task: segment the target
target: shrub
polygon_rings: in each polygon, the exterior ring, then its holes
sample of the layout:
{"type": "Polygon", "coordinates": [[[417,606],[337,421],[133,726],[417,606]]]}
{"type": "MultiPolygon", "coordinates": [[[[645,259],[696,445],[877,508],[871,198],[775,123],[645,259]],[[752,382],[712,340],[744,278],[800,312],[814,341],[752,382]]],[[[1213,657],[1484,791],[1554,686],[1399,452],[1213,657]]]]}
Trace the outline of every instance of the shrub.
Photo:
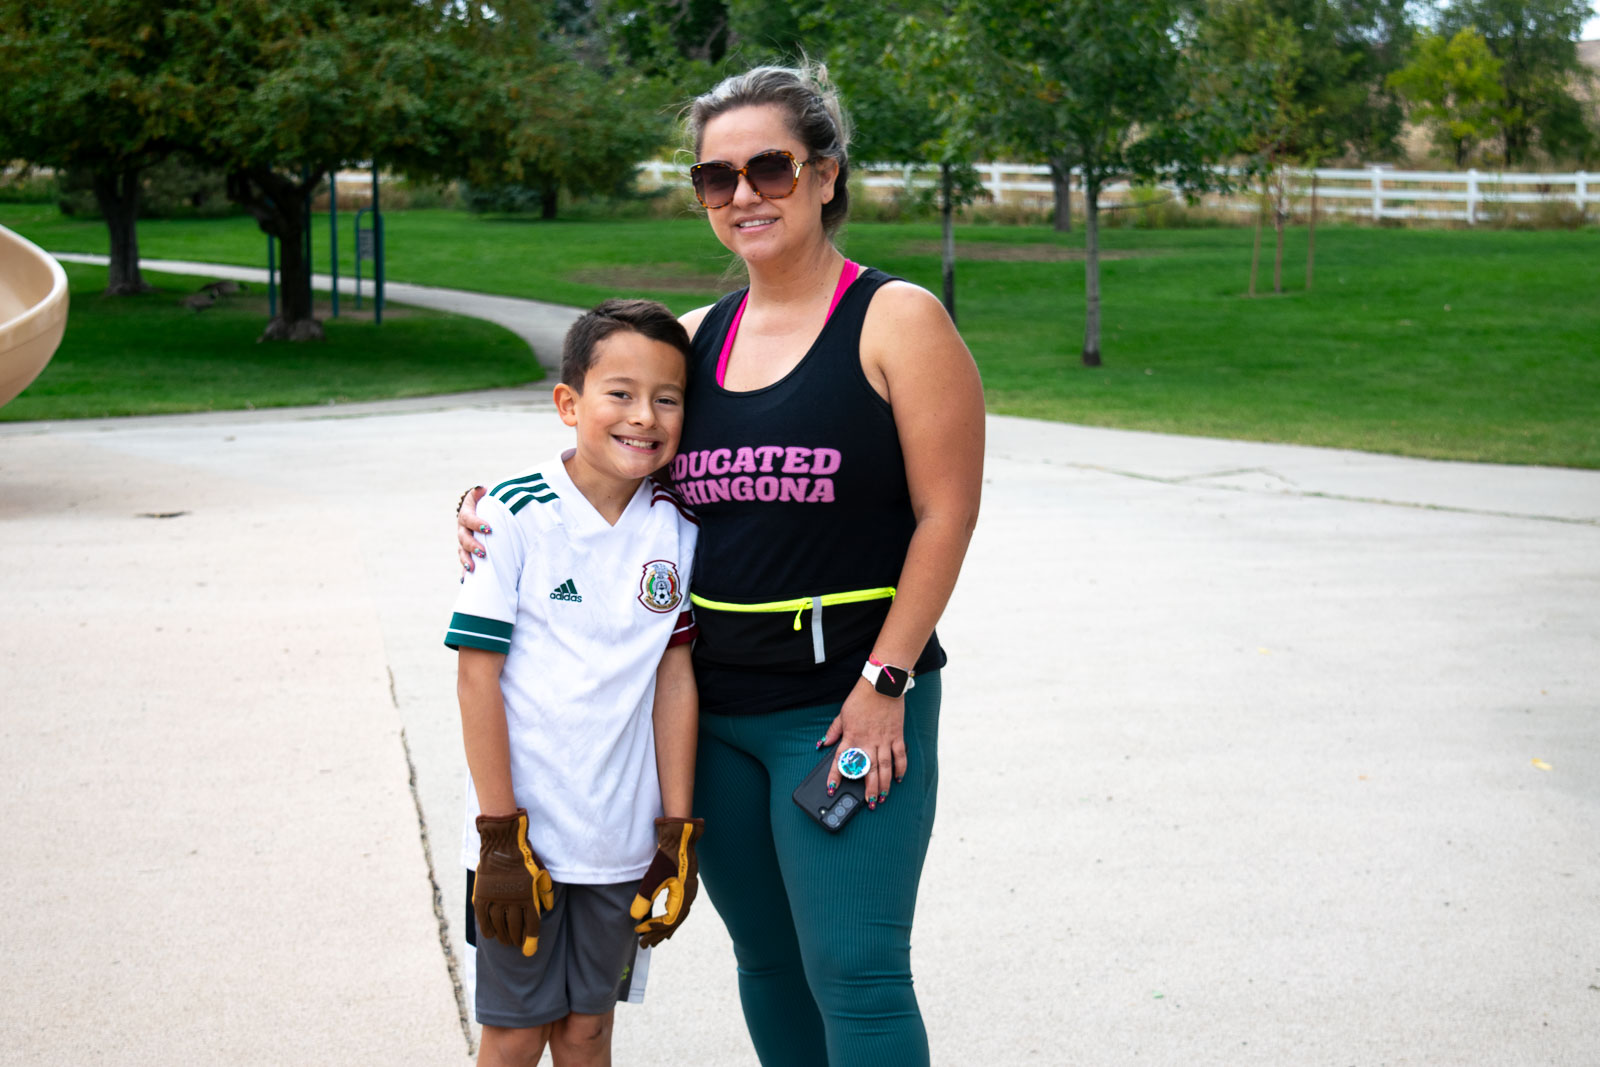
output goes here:
{"type": "Polygon", "coordinates": [[[1511,230],[1578,230],[1592,222],[1577,204],[1566,200],[1549,200],[1528,204],[1519,204],[1487,199],[1480,208],[1479,223],[1489,228],[1511,230]]]}
{"type": "MultiPolygon", "coordinates": [[[[460,195],[456,182],[432,183],[400,179],[382,181],[379,194],[381,209],[385,211],[401,211],[410,209],[453,208],[460,206],[460,195]]],[[[360,181],[343,181],[339,183],[338,208],[341,213],[347,211],[353,212],[371,206],[371,191],[370,176],[360,181]]],[[[312,202],[314,211],[325,211],[329,208],[328,181],[324,178],[315,191],[312,202]]]]}
{"type": "MultiPolygon", "coordinates": [[[[242,213],[242,209],[227,199],[223,172],[202,166],[181,156],[173,156],[145,170],[141,175],[140,218],[198,218],[230,216],[242,213]]],[[[83,218],[97,218],[101,215],[93,191],[92,173],[81,168],[58,173],[59,194],[58,205],[63,214],[83,218]]]]}
{"type": "Polygon", "coordinates": [[[494,213],[520,214],[525,213],[538,213],[542,208],[543,190],[513,183],[495,186],[481,186],[462,182],[459,201],[468,211],[475,214],[494,213]]]}
{"type": "MultiPolygon", "coordinates": [[[[460,203],[460,188],[457,182],[431,183],[407,180],[398,183],[393,193],[405,197],[405,207],[413,209],[449,209],[457,207],[460,203]]],[[[381,195],[388,197],[391,191],[385,188],[381,195]]]]}
{"type": "Polygon", "coordinates": [[[56,199],[57,191],[56,179],[53,173],[42,173],[25,165],[12,169],[0,169],[0,203],[51,203],[56,199]]]}
{"type": "Polygon", "coordinates": [[[1236,215],[1231,218],[1201,204],[1191,204],[1180,194],[1157,186],[1135,185],[1130,188],[1126,201],[1121,204],[1102,208],[1113,220],[1112,224],[1125,229],[1174,229],[1207,228],[1239,224],[1243,221],[1252,221],[1249,215],[1236,215]]]}
{"type": "MultiPolygon", "coordinates": [[[[1053,225],[1054,206],[1025,201],[984,201],[975,203],[966,209],[969,221],[974,224],[1014,225],[1019,226],[1053,225]]],[[[1075,198],[1074,205],[1081,210],[1081,205],[1075,198]]]]}

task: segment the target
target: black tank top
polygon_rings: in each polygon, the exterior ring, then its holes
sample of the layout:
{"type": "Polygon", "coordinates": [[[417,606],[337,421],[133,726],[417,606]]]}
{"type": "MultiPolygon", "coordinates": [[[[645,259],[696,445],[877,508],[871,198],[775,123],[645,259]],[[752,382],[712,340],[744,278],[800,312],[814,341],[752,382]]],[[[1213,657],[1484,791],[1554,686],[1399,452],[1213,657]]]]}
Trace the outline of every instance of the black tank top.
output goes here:
{"type": "MultiPolygon", "coordinates": [[[[732,393],[716,383],[716,367],[727,333],[746,291],[729,294],[710,309],[696,333],[685,405],[688,417],[670,479],[701,521],[691,592],[710,601],[753,604],[897,585],[915,523],[892,408],[872,387],[861,368],[859,342],[868,304],[889,275],[867,268],[850,284],[809,351],[788,375],[763,389],[732,393]]],[[[883,623],[891,601],[878,599],[824,608],[825,659],[818,664],[809,611],[797,631],[797,612],[742,613],[695,607],[700,633],[694,652],[701,709],[714,714],[753,714],[845,699],[883,623]]],[[[935,634],[912,667],[919,672],[938,669],[946,659],[935,634]]]]}

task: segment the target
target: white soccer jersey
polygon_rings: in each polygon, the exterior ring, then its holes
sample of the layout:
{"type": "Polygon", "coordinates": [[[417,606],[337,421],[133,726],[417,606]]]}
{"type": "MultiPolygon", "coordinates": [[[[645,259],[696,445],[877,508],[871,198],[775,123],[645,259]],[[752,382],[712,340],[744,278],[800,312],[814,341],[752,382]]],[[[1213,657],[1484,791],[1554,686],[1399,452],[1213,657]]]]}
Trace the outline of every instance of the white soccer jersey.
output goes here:
{"type": "MultiPolygon", "coordinates": [[[[494,534],[460,590],[445,644],[506,653],[501,682],[510,739],[512,783],[517,803],[529,811],[529,841],[556,881],[581,884],[618,883],[642,876],[657,848],[653,820],[661,814],[652,718],[656,670],[665,649],[694,636],[687,588],[699,529],[674,496],[646,478],[612,527],[573,485],[560,458],[496,485],[477,510],[494,534]]],[[[475,870],[480,847],[474,821],[480,808],[469,776],[462,862],[475,870]]]]}

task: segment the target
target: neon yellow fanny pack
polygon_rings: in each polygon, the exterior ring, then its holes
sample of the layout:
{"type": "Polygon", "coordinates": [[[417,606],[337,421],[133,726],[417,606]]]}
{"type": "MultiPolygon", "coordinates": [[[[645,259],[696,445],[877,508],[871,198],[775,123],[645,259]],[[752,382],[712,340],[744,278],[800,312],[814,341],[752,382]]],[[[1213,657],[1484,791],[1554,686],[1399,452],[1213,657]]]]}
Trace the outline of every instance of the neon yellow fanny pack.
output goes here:
{"type": "Polygon", "coordinates": [[[830,593],[771,602],[741,603],[709,600],[691,592],[690,602],[697,607],[718,611],[741,613],[773,613],[794,612],[793,630],[797,632],[802,628],[801,618],[807,610],[812,611],[812,628],[814,660],[818,664],[825,661],[822,622],[823,608],[882,599],[892,599],[896,594],[895,587],[878,588],[830,593]]]}

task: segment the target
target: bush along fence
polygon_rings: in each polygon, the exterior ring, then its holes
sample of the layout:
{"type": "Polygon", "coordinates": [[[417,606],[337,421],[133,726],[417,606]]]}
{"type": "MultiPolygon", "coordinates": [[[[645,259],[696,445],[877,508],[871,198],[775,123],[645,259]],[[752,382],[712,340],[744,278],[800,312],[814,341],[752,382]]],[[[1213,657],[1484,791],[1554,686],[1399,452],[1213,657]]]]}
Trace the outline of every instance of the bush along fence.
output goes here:
{"type": "MultiPolygon", "coordinates": [[[[1374,166],[1362,168],[1288,169],[1288,191],[1292,210],[1307,211],[1315,179],[1318,212],[1381,222],[1387,220],[1459,221],[1470,225],[1510,218],[1551,208],[1568,210],[1578,217],[1600,216],[1600,173],[1432,172],[1374,166]]],[[[1045,210],[1054,202],[1048,166],[1011,163],[980,163],[975,168],[990,201],[1045,210]]],[[[854,166],[857,181],[869,197],[885,199],[932,189],[939,181],[937,166],[869,164],[854,166]]],[[[660,160],[640,164],[640,185],[645,188],[687,184],[685,167],[660,160]]],[[[1242,191],[1229,196],[1205,196],[1200,203],[1209,209],[1253,214],[1259,205],[1253,193],[1242,191]]],[[[1102,190],[1101,209],[1138,205],[1139,190],[1125,181],[1108,185],[1102,190]]],[[[1073,180],[1074,199],[1081,196],[1081,181],[1073,180]]]]}

